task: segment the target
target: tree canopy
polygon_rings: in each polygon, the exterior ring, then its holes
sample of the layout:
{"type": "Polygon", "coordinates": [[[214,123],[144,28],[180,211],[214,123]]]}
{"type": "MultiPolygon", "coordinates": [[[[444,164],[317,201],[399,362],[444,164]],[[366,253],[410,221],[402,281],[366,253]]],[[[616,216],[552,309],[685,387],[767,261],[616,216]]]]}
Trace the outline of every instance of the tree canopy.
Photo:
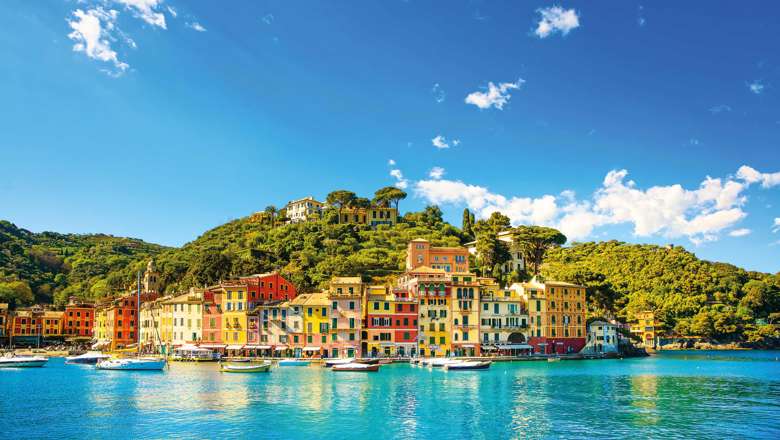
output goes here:
{"type": "Polygon", "coordinates": [[[548,250],[552,248],[561,246],[566,243],[567,239],[561,232],[553,228],[538,226],[520,226],[514,229],[512,236],[514,249],[521,254],[527,266],[530,266],[532,274],[538,275],[545,256],[548,250]]]}

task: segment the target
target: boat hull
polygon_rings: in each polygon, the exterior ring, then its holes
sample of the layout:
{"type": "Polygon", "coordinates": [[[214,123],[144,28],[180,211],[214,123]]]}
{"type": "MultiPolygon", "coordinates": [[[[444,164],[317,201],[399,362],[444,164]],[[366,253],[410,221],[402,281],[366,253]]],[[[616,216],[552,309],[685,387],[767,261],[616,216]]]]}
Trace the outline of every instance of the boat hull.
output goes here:
{"type": "Polygon", "coordinates": [[[269,372],[271,365],[269,362],[268,364],[258,365],[239,365],[241,366],[225,364],[220,366],[220,371],[226,373],[254,373],[269,372]]]}
{"type": "Polygon", "coordinates": [[[375,372],[379,371],[380,365],[378,364],[346,364],[344,365],[337,365],[332,368],[332,371],[337,372],[375,372]]]}
{"type": "Polygon", "coordinates": [[[465,362],[461,364],[449,364],[444,366],[444,370],[456,370],[454,371],[463,370],[484,370],[490,368],[491,362],[465,362]]]}
{"type": "Polygon", "coordinates": [[[103,370],[126,371],[162,371],[166,365],[166,361],[162,359],[156,360],[121,359],[116,360],[111,360],[99,362],[96,364],[96,368],[103,370]]]}
{"type": "Polygon", "coordinates": [[[22,358],[0,359],[0,368],[36,368],[43,367],[49,360],[45,358],[39,358],[22,358]]]}

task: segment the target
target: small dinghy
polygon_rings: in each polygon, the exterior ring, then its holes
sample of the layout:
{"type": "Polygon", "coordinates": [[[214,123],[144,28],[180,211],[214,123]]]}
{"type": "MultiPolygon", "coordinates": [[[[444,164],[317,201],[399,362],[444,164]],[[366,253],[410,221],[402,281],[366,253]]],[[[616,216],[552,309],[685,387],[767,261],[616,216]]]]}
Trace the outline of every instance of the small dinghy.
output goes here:
{"type": "Polygon", "coordinates": [[[103,360],[110,359],[110,356],[103,354],[99,352],[89,352],[76,356],[70,356],[65,358],[66,364],[79,364],[94,365],[103,360]]]}
{"type": "Polygon", "coordinates": [[[271,367],[271,362],[265,362],[261,364],[250,364],[236,365],[228,363],[220,365],[220,371],[228,373],[248,373],[269,372],[271,367]]]}
{"type": "Polygon", "coordinates": [[[0,368],[28,368],[43,367],[47,363],[48,359],[40,356],[11,356],[0,358],[0,368]]]}
{"type": "Polygon", "coordinates": [[[330,359],[325,361],[324,364],[325,367],[332,367],[338,365],[343,365],[352,363],[356,362],[354,358],[346,358],[344,359],[330,359]]]}
{"type": "Polygon", "coordinates": [[[332,367],[332,371],[344,371],[367,372],[377,372],[381,366],[378,364],[352,363],[348,363],[346,364],[336,365],[332,367]]]}
{"type": "Polygon", "coordinates": [[[444,367],[448,365],[457,363],[462,362],[457,360],[445,358],[431,358],[424,364],[431,368],[439,368],[444,367]]]}
{"type": "Polygon", "coordinates": [[[481,370],[488,369],[492,362],[490,361],[462,361],[460,362],[450,363],[443,366],[444,370],[481,370]]]}
{"type": "Polygon", "coordinates": [[[307,366],[311,363],[310,362],[309,360],[299,359],[283,359],[285,360],[280,360],[278,363],[279,366],[307,366]]]}
{"type": "Polygon", "coordinates": [[[127,371],[162,371],[167,366],[167,362],[165,359],[157,358],[145,358],[140,357],[136,358],[127,358],[111,359],[99,361],[96,365],[96,368],[102,370],[127,371]]]}

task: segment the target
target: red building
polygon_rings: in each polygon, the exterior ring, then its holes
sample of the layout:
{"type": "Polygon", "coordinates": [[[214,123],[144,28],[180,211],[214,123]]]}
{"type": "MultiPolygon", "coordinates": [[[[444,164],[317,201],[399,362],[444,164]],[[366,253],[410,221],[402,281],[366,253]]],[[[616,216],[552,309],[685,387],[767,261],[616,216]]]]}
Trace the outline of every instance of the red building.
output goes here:
{"type": "Polygon", "coordinates": [[[76,339],[78,338],[91,339],[93,330],[94,320],[94,307],[92,304],[83,302],[71,297],[69,302],[65,309],[63,316],[63,336],[68,339],[76,339]]]}
{"type": "Polygon", "coordinates": [[[252,310],[258,305],[273,301],[288,301],[293,299],[298,295],[294,285],[283,277],[277,272],[269,272],[271,273],[257,274],[240,278],[240,283],[247,285],[248,306],[248,310],[252,310]]]}
{"type": "Polygon", "coordinates": [[[398,356],[417,356],[418,323],[418,308],[417,299],[411,295],[408,289],[402,288],[394,288],[393,293],[395,310],[392,316],[395,330],[394,340],[398,356]]]}

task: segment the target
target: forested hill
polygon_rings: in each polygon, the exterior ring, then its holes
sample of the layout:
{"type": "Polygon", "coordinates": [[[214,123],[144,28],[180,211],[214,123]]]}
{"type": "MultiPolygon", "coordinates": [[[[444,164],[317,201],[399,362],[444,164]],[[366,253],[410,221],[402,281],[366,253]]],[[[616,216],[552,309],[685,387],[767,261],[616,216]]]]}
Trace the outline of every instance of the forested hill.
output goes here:
{"type": "MultiPolygon", "coordinates": [[[[279,270],[304,291],[323,287],[333,275],[359,275],[377,280],[403,271],[406,246],[414,238],[427,238],[435,245],[458,246],[474,237],[443,221],[439,208],[430,207],[421,212],[408,212],[394,227],[382,226],[375,229],[364,226],[335,224],[335,210],[325,212],[322,219],[310,223],[283,224],[273,216],[255,215],[235,220],[215,228],[180,248],[167,248],[138,240],[101,235],[83,235],[29,232],[6,222],[0,222],[0,301],[23,306],[35,302],[54,302],[60,305],[71,295],[92,299],[121,292],[133,283],[136,271],[145,267],[149,258],[154,257],[164,291],[173,292],[237,276],[279,270]]],[[[671,329],[682,333],[729,339],[749,338],[760,329],[755,324],[780,319],[780,276],[747,271],[728,264],[703,261],[684,248],[629,244],[612,241],[596,243],[578,243],[549,251],[542,269],[543,276],[587,285],[594,314],[626,316],[637,310],[654,309],[671,329]]],[[[495,270],[480,270],[477,260],[474,268],[488,274],[497,274],[495,270]]],[[[516,274],[501,281],[508,282],[526,275],[516,274]]],[[[477,222],[473,230],[485,230],[485,225],[477,222]]]]}
{"type": "MultiPolygon", "coordinates": [[[[159,245],[147,243],[141,240],[100,234],[63,234],[51,232],[33,233],[4,220],[0,220],[0,302],[9,302],[13,305],[23,305],[38,303],[64,302],[69,295],[96,297],[108,295],[111,291],[108,283],[113,280],[108,275],[128,268],[160,253],[167,248],[159,245]]],[[[113,278],[114,285],[122,285],[123,281],[113,278]]]]}
{"type": "Polygon", "coordinates": [[[554,249],[549,252],[542,273],[549,277],[589,285],[589,300],[595,312],[630,317],[636,311],[653,309],[669,330],[679,335],[694,335],[723,340],[762,339],[760,332],[775,332],[771,326],[757,327],[756,323],[780,321],[780,272],[774,275],[748,271],[729,264],[700,260],[692,253],[681,247],[630,244],[614,241],[594,243],[577,243],[569,247],[554,249]]]}

